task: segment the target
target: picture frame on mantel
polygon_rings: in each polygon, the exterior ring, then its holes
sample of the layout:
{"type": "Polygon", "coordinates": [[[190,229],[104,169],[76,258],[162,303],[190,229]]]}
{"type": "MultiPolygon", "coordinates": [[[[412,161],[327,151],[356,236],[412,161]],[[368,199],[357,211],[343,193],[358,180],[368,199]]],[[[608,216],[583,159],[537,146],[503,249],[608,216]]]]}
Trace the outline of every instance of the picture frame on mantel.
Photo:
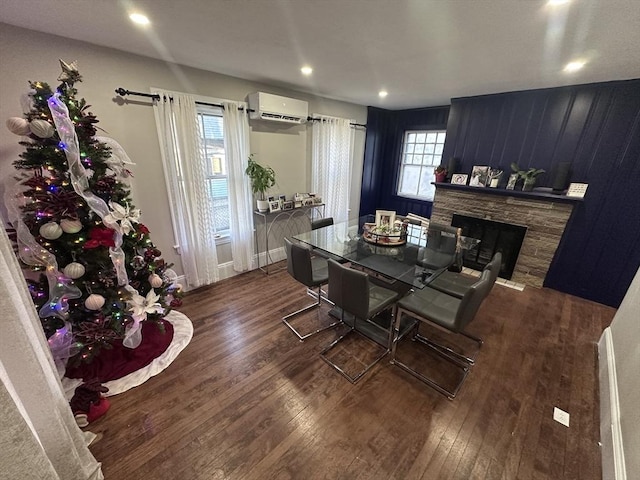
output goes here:
{"type": "Polygon", "coordinates": [[[517,173],[512,173],[509,177],[506,187],[507,190],[514,190],[519,176],[517,173]]]}
{"type": "Polygon", "coordinates": [[[486,186],[489,176],[490,166],[474,166],[472,170],[471,177],[469,182],[469,186],[484,187],[486,186]]]}
{"type": "Polygon", "coordinates": [[[584,183],[570,183],[569,187],[566,194],[569,197],[584,198],[587,190],[588,184],[584,183]]]}
{"type": "Polygon", "coordinates": [[[466,185],[467,183],[468,175],[466,174],[453,174],[451,178],[451,184],[460,185],[466,185]]]}

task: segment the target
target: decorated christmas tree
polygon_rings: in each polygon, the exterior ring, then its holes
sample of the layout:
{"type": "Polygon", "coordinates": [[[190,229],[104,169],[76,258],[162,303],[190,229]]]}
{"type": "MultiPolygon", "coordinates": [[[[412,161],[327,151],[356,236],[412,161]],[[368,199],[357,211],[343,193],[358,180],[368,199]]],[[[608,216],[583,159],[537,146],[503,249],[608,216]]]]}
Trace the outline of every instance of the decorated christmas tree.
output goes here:
{"type": "Polygon", "coordinates": [[[18,172],[14,190],[9,196],[7,204],[11,224],[16,231],[18,256],[25,266],[28,285],[55,359],[63,365],[69,358],[72,365],[90,361],[115,344],[134,349],[140,344],[143,322],[154,322],[162,329],[162,320],[172,307],[180,304],[180,285],[175,283],[176,277],[150,239],[149,230],[139,221],[140,213],[132,203],[127,183],[130,161],[120,146],[110,138],[96,137],[98,121],[83,98],[78,100],[75,84],[82,81],[75,62],[70,64],[60,61],[62,68],[59,85],[55,91],[45,82],[31,82],[25,117],[11,117],[6,123],[11,132],[26,137],[19,143],[26,148],[14,164],[18,172]]]}

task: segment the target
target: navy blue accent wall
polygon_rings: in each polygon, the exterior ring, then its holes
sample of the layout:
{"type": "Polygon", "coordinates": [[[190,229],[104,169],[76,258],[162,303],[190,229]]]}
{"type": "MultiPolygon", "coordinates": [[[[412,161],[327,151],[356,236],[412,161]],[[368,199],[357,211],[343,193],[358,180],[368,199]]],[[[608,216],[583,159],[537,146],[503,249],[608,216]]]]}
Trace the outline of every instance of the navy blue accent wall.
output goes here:
{"type": "Polygon", "coordinates": [[[630,80],[464,98],[452,99],[443,158],[457,157],[460,162],[459,173],[470,173],[474,164],[502,168],[509,174],[511,162],[516,162],[522,169],[532,167],[545,169],[548,173],[538,177],[538,186],[551,186],[554,171],[560,162],[571,162],[569,181],[589,184],[584,202],[575,205],[574,211],[545,281],[545,286],[615,307],[619,305],[640,264],[640,80],[630,80]]]}
{"type": "Polygon", "coordinates": [[[399,162],[405,130],[434,129],[446,129],[449,106],[447,106],[397,111],[393,111],[370,107],[368,111],[360,208],[360,216],[372,213],[377,209],[393,210],[400,214],[405,214],[410,212],[430,218],[432,203],[399,197],[395,195],[398,178],[399,162]]]}

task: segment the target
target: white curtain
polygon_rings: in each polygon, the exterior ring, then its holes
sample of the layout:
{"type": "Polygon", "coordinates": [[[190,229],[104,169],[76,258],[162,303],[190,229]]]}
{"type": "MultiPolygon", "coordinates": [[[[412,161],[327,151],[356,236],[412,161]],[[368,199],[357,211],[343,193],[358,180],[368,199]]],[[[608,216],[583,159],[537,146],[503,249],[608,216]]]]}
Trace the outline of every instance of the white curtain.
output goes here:
{"type": "Polygon", "coordinates": [[[247,166],[250,147],[249,140],[249,124],[246,104],[229,101],[223,101],[224,111],[223,117],[225,153],[228,167],[231,243],[233,262],[233,268],[237,273],[252,269],[254,250],[252,194],[245,170],[247,166]],[[243,110],[238,109],[243,106],[243,110]]]}
{"type": "Polygon", "coordinates": [[[0,310],[2,314],[2,333],[0,337],[0,456],[0,479],[99,480],[104,478],[99,465],[86,446],[95,435],[83,432],[78,428],[61,385],[38,317],[19,266],[3,227],[0,236],[0,310]]]}
{"type": "Polygon", "coordinates": [[[213,210],[210,205],[206,176],[206,165],[200,160],[202,151],[198,131],[198,125],[196,105],[192,96],[153,88],[153,93],[160,95],[160,99],[154,101],[154,111],[161,150],[166,184],[170,202],[170,212],[179,253],[188,286],[194,288],[216,282],[218,278],[218,262],[214,234],[213,210]]]}
{"type": "Polygon", "coordinates": [[[325,204],[325,216],[334,218],[335,223],[348,221],[351,171],[353,152],[354,135],[348,119],[316,115],[319,120],[314,121],[312,128],[312,188],[316,194],[320,196],[325,204]]]}

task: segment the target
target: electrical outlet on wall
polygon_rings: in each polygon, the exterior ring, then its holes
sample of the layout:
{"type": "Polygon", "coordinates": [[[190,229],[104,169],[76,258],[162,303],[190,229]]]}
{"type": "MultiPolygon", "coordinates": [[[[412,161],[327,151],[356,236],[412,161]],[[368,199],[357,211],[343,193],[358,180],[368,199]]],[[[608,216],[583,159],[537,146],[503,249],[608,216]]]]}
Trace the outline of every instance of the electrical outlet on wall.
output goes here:
{"type": "Polygon", "coordinates": [[[566,426],[567,427],[569,427],[570,415],[568,412],[562,410],[557,407],[554,407],[553,419],[558,422],[566,426]]]}

